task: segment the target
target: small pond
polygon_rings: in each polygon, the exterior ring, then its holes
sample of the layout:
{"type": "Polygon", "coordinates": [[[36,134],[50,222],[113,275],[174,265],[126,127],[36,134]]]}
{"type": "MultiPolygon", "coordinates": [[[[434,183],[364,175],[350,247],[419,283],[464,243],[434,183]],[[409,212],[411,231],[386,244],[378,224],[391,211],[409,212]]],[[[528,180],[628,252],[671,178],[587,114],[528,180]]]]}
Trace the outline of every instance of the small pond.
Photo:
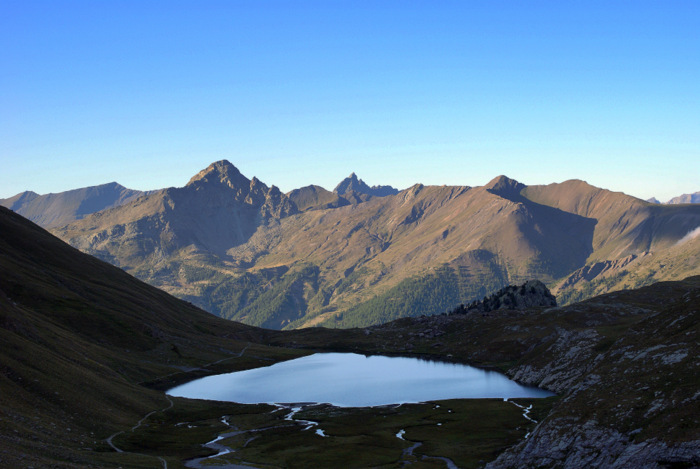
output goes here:
{"type": "Polygon", "coordinates": [[[174,388],[166,392],[171,396],[252,404],[257,403],[327,403],[341,407],[362,407],[461,398],[539,398],[555,395],[549,391],[521,385],[498,373],[464,365],[401,357],[369,356],[347,353],[319,353],[266,367],[231,373],[205,377],[174,388]]]}

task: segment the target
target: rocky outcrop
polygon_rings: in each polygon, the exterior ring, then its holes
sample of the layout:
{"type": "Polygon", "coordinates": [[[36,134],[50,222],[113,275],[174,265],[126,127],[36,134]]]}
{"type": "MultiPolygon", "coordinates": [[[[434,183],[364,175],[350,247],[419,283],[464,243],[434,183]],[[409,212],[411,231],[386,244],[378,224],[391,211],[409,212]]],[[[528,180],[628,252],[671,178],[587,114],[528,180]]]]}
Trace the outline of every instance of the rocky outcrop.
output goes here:
{"type": "Polygon", "coordinates": [[[265,196],[265,201],[260,209],[261,216],[265,219],[274,218],[283,218],[298,213],[298,210],[294,203],[280,191],[274,184],[267,192],[265,196]]]}
{"type": "Polygon", "coordinates": [[[489,469],[505,469],[545,467],[552,467],[572,469],[595,468],[626,468],[653,469],[669,467],[697,467],[700,463],[700,441],[683,442],[673,445],[654,439],[636,442],[627,435],[601,426],[594,420],[579,423],[573,419],[554,419],[544,422],[527,439],[486,466],[489,469]]]}
{"type": "Polygon", "coordinates": [[[452,314],[464,314],[468,312],[487,312],[501,309],[516,310],[523,310],[535,307],[556,307],[556,298],[552,295],[547,287],[541,282],[537,280],[531,280],[519,286],[507,286],[480,301],[476,301],[466,306],[462,305],[453,311],[452,314]]]}
{"type": "Polygon", "coordinates": [[[517,381],[546,388],[558,393],[566,392],[575,393],[590,386],[598,381],[600,377],[596,375],[585,376],[587,372],[596,362],[594,348],[600,337],[594,330],[573,331],[562,328],[556,328],[556,337],[545,352],[553,358],[541,366],[526,364],[514,367],[508,373],[511,378],[517,381]]]}

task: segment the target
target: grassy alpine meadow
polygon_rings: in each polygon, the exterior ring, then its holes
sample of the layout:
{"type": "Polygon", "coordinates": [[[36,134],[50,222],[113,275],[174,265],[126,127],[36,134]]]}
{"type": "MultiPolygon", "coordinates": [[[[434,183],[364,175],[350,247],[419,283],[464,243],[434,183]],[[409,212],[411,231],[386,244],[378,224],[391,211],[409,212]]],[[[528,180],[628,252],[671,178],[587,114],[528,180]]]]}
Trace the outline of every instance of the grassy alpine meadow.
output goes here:
{"type": "MultiPolygon", "coordinates": [[[[445,457],[461,468],[479,467],[510,446],[523,439],[534,427],[535,423],[525,418],[520,407],[500,399],[485,399],[453,400],[362,408],[343,408],[326,405],[305,405],[290,418],[291,406],[251,405],[173,398],[173,407],[154,414],[135,430],[125,432],[114,439],[114,444],[125,451],[153,457],[167,455],[168,467],[182,467],[184,461],[215,455],[219,452],[201,445],[221,435],[226,437],[216,443],[230,449],[229,453],[198,462],[206,467],[230,464],[243,464],[255,467],[283,467],[294,468],[317,467],[401,467],[408,462],[414,467],[445,467],[445,457]]],[[[532,405],[531,415],[546,415],[558,397],[540,399],[515,399],[518,404],[525,407],[532,405]]]]}

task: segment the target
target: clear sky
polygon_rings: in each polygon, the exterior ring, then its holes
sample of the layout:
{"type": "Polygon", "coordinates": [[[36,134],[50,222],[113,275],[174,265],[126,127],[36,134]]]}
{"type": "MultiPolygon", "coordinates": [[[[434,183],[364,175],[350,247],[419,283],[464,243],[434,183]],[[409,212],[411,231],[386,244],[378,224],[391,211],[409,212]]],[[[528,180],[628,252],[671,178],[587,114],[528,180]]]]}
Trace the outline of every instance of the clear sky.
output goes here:
{"type": "Polygon", "coordinates": [[[493,1],[197,0],[69,1],[1,0],[0,5],[0,199],[28,189],[44,194],[115,181],[135,190],[184,185],[192,175],[214,161],[227,158],[245,174],[286,191],[313,183],[330,189],[353,171],[370,184],[389,184],[402,189],[415,183],[481,186],[500,173],[530,185],[576,179],[643,198],[655,196],[663,201],[683,193],[700,191],[700,1],[493,1]]]}

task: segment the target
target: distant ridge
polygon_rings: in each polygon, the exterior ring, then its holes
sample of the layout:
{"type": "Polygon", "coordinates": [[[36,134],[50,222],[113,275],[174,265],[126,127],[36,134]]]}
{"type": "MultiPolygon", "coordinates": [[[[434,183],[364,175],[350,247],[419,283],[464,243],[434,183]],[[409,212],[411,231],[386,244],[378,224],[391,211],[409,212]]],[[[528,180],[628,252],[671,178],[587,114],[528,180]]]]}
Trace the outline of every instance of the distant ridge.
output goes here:
{"type": "Polygon", "coordinates": [[[693,204],[700,203],[700,192],[696,192],[691,194],[684,194],[680,196],[673,198],[666,203],[668,204],[689,204],[689,203],[693,204]]]}
{"type": "Polygon", "coordinates": [[[78,189],[53,194],[40,195],[30,191],[23,192],[7,199],[0,199],[0,205],[8,208],[38,224],[43,227],[48,228],[61,226],[83,218],[88,215],[103,210],[121,205],[148,193],[144,192],[128,189],[115,182],[78,189]]]}
{"type": "MultiPolygon", "coordinates": [[[[693,204],[700,203],[700,192],[694,192],[696,193],[685,194],[672,198],[664,204],[693,204]]],[[[657,198],[653,197],[647,200],[647,202],[657,204],[662,204],[657,198]]]]}

